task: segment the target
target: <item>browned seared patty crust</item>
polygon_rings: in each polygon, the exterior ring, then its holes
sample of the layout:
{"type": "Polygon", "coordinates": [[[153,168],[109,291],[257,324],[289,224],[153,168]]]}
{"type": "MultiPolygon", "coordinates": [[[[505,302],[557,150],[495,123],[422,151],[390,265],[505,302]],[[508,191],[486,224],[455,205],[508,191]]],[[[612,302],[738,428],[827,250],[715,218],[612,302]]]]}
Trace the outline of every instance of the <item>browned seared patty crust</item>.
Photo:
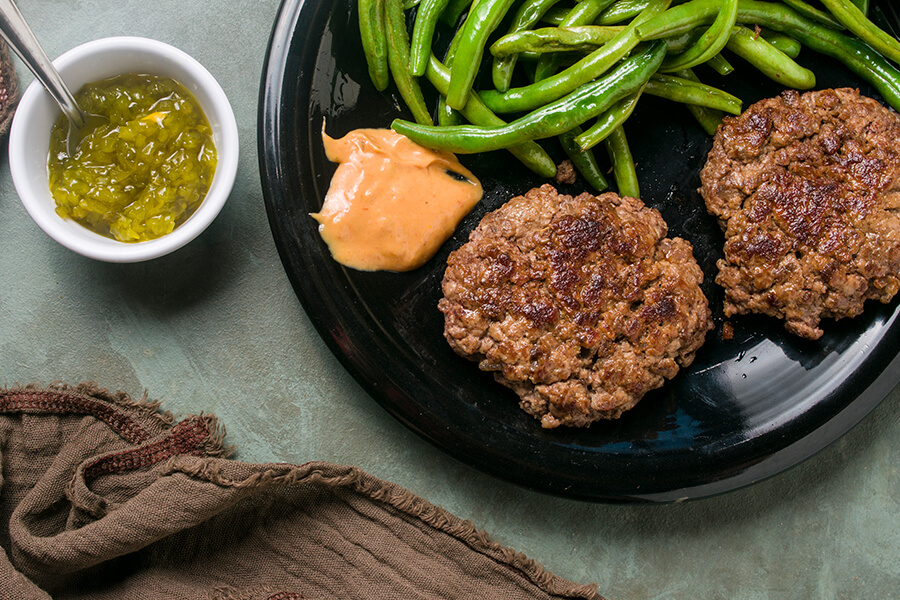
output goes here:
{"type": "Polygon", "coordinates": [[[586,426],[599,419],[614,419],[635,405],[642,396],[691,363],[713,322],[707,300],[700,287],[704,275],[693,257],[691,244],[679,238],[666,238],[667,227],[659,212],[637,200],[612,194],[563,196],[548,184],[513,199],[484,217],[465,245],[451,253],[443,281],[443,297],[438,306],[445,316],[445,337],[458,354],[480,362],[480,369],[495,372],[495,378],[518,393],[521,407],[549,429],[560,425],[586,426]]]}
{"type": "Polygon", "coordinates": [[[820,319],[858,316],[868,298],[888,303],[898,290],[900,255],[900,115],[850,88],[800,93],[790,91],[752,105],[741,115],[723,120],[701,176],[701,193],[710,212],[717,216],[725,234],[725,258],[719,261],[717,281],[725,290],[724,315],[760,313],[785,319],[788,331],[813,340],[821,337],[820,319]]]}

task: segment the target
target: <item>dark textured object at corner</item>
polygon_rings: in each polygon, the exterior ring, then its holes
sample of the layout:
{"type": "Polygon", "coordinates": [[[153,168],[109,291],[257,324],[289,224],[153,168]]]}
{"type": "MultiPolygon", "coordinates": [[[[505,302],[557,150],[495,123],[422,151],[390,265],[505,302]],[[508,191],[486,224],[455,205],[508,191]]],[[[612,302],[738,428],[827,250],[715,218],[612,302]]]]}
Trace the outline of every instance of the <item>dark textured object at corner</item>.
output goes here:
{"type": "Polygon", "coordinates": [[[17,93],[17,78],[13,61],[6,43],[0,40],[0,136],[4,135],[8,132],[9,128],[18,98],[17,93]]]}

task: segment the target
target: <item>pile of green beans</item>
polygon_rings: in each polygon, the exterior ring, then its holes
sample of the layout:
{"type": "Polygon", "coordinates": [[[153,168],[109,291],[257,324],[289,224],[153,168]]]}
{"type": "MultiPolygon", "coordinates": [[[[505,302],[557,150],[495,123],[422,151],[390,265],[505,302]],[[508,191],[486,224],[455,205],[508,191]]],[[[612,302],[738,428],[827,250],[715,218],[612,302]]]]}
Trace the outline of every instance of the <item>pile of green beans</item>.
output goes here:
{"type": "Polygon", "coordinates": [[[900,112],[900,42],[868,20],[868,0],[357,0],[361,39],[371,79],[377,90],[387,90],[391,79],[416,122],[396,118],[391,127],[423,146],[458,153],[475,153],[506,149],[537,174],[549,178],[555,176],[555,163],[540,142],[555,138],[587,183],[600,192],[609,185],[593,149],[602,143],[608,152],[608,164],[620,194],[640,197],[639,185],[624,126],[645,94],[684,104],[703,129],[712,136],[725,114],[740,114],[743,101],[727,92],[702,83],[697,68],[709,69],[725,77],[736,69],[729,59],[734,55],[763,75],[790,89],[806,90],[816,87],[816,74],[795,61],[803,47],[838,60],[878,91],[889,105],[900,112]],[[420,86],[426,80],[438,93],[437,125],[420,86]],[[450,40],[441,59],[436,39],[450,40]],[[489,80],[491,87],[478,87],[489,80]]]}

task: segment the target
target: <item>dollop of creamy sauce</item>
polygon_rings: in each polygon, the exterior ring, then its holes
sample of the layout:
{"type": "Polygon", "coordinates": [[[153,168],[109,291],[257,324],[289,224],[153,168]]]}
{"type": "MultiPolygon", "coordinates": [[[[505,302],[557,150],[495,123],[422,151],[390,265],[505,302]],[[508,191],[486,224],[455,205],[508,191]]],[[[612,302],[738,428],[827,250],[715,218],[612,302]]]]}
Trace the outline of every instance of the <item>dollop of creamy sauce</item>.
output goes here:
{"type": "Polygon", "coordinates": [[[482,186],[475,176],[461,164],[452,153],[429,150],[389,129],[359,129],[335,140],[322,132],[325,151],[329,160],[339,163],[320,211],[311,215],[319,224],[319,232],[335,260],[344,265],[359,270],[409,271],[423,265],[452,234],[459,222],[475,206],[482,196],[482,186]]]}

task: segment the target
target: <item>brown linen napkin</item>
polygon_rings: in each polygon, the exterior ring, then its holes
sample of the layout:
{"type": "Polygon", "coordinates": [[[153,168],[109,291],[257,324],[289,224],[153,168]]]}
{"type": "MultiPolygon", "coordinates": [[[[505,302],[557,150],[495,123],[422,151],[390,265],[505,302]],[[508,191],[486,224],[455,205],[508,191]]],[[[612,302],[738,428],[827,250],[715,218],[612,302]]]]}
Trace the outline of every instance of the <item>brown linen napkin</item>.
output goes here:
{"type": "Polygon", "coordinates": [[[352,467],[320,462],[303,464],[251,464],[228,459],[222,444],[223,432],[212,415],[191,416],[178,422],[145,397],[139,401],[86,384],[59,385],[42,388],[31,386],[0,391],[0,518],[0,599],[182,600],[415,599],[602,599],[593,586],[579,585],[546,572],[537,563],[496,543],[472,525],[404,489],[352,467]]]}

